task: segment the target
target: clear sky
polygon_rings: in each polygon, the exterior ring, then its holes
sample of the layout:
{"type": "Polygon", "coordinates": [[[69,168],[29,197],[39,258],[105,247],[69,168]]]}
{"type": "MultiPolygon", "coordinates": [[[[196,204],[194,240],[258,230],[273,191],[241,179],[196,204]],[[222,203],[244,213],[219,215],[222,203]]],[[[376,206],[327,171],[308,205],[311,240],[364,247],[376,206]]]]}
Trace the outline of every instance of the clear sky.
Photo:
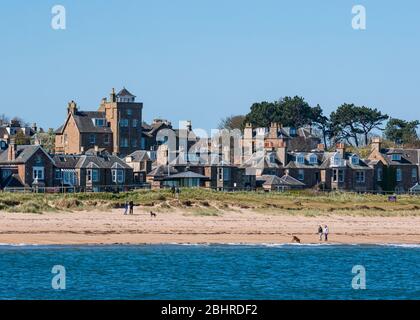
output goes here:
{"type": "Polygon", "coordinates": [[[376,107],[393,116],[405,119],[420,119],[420,0],[393,1],[375,0],[296,0],[292,1],[270,0],[148,0],[56,0],[52,1],[0,0],[0,112],[12,116],[16,115],[45,128],[59,126],[65,118],[67,102],[73,98],[83,110],[96,110],[102,97],[108,96],[112,86],[119,90],[123,85],[144,102],[144,117],[147,121],[159,117],[174,121],[191,119],[194,127],[209,129],[216,127],[220,118],[232,114],[246,114],[253,102],[276,99],[288,95],[301,95],[312,105],[320,104],[328,113],[344,102],[376,107]],[[51,9],[56,3],[66,7],[67,30],[52,30],[51,25],[51,9]],[[367,29],[363,31],[352,30],[352,6],[363,3],[367,11],[367,29]]]}

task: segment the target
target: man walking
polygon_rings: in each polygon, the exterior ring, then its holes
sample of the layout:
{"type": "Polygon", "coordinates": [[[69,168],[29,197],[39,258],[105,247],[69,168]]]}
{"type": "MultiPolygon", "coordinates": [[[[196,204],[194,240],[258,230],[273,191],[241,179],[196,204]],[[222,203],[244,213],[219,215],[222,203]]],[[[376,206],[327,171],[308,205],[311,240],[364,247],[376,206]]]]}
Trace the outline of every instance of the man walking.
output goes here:
{"type": "Polygon", "coordinates": [[[318,230],[319,237],[319,241],[322,241],[323,229],[321,225],[319,225],[318,230]]]}
{"type": "Polygon", "coordinates": [[[134,204],[132,200],[129,202],[129,206],[130,214],[131,216],[133,214],[134,204]]]}
{"type": "Polygon", "coordinates": [[[329,241],[328,240],[329,229],[327,225],[324,226],[324,231],[325,241],[329,241]]]}

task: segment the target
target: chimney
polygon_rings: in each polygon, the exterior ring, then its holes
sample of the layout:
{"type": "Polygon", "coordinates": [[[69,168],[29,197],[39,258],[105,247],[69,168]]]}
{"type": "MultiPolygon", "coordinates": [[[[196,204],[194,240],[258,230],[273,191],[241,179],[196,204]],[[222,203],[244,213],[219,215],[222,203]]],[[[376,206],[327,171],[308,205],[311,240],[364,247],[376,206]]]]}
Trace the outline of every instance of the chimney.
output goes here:
{"type": "Polygon", "coordinates": [[[345,151],[345,147],[344,143],[338,143],[336,146],[336,151],[340,153],[342,157],[344,157],[345,151]]]}
{"type": "Polygon", "coordinates": [[[273,139],[277,138],[278,127],[277,123],[271,123],[269,130],[269,137],[273,139]]]}
{"type": "Polygon", "coordinates": [[[38,127],[37,129],[37,125],[38,124],[34,123],[32,125],[32,129],[34,132],[38,132],[37,131],[38,127]]]}
{"type": "Polygon", "coordinates": [[[187,132],[188,131],[192,131],[192,124],[191,120],[188,120],[186,123],[187,132]]]}
{"type": "Polygon", "coordinates": [[[116,95],[115,90],[113,87],[110,95],[110,102],[116,102],[116,95]]]}
{"type": "Polygon", "coordinates": [[[322,144],[318,144],[317,146],[317,150],[319,151],[323,151],[321,152],[325,151],[325,145],[321,143],[322,144]]]}
{"type": "Polygon", "coordinates": [[[277,156],[280,161],[284,167],[285,166],[287,165],[287,145],[285,141],[280,141],[279,145],[277,149],[277,156]]]}
{"type": "Polygon", "coordinates": [[[16,147],[14,139],[11,139],[8,149],[8,161],[14,161],[16,158],[16,147]]]}
{"type": "Polygon", "coordinates": [[[85,151],[83,146],[81,146],[80,149],[80,153],[83,154],[84,154],[85,151]]]}
{"type": "Polygon", "coordinates": [[[77,106],[76,102],[72,100],[68,104],[68,114],[75,114],[77,111],[77,106]]]}
{"type": "Polygon", "coordinates": [[[373,139],[372,137],[371,146],[371,150],[374,151],[380,152],[381,151],[382,143],[381,139],[378,137],[374,137],[373,139]]]}

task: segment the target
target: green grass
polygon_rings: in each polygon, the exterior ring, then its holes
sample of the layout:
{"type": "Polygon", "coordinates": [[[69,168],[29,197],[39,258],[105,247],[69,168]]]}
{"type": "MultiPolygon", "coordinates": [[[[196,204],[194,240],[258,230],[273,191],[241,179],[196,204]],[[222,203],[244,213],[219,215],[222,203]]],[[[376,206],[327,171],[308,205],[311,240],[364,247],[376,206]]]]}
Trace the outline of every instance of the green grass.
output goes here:
{"type": "Polygon", "coordinates": [[[398,195],[398,202],[392,203],[387,201],[387,196],[381,195],[345,193],[340,192],[324,193],[317,193],[313,191],[294,191],[282,193],[248,192],[224,192],[205,189],[182,189],[178,200],[173,196],[169,190],[138,190],[119,194],[107,193],[48,194],[0,193],[0,211],[38,213],[53,211],[104,210],[122,207],[126,201],[133,201],[136,206],[157,209],[161,211],[169,211],[175,208],[186,209],[197,209],[198,215],[209,215],[231,210],[244,210],[248,209],[263,213],[273,213],[301,214],[311,216],[318,212],[322,214],[331,214],[390,215],[420,215],[420,196],[398,195]]]}

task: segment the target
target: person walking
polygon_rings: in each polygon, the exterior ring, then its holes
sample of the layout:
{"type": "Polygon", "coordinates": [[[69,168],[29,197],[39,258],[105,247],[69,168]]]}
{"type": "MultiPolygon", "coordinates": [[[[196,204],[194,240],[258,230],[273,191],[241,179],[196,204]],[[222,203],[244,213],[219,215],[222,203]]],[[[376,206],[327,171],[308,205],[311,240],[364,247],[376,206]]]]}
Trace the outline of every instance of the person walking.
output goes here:
{"type": "Polygon", "coordinates": [[[134,204],[132,200],[129,202],[129,210],[131,216],[133,214],[134,204]]]}
{"type": "Polygon", "coordinates": [[[325,241],[329,241],[328,240],[329,229],[327,225],[325,225],[324,228],[324,233],[325,241]]]}
{"type": "Polygon", "coordinates": [[[322,241],[323,231],[323,229],[321,225],[319,225],[318,230],[319,237],[319,241],[322,241]]]}
{"type": "Polygon", "coordinates": [[[124,209],[124,215],[127,215],[129,207],[129,203],[126,199],[124,207],[125,211],[124,209]]]}

